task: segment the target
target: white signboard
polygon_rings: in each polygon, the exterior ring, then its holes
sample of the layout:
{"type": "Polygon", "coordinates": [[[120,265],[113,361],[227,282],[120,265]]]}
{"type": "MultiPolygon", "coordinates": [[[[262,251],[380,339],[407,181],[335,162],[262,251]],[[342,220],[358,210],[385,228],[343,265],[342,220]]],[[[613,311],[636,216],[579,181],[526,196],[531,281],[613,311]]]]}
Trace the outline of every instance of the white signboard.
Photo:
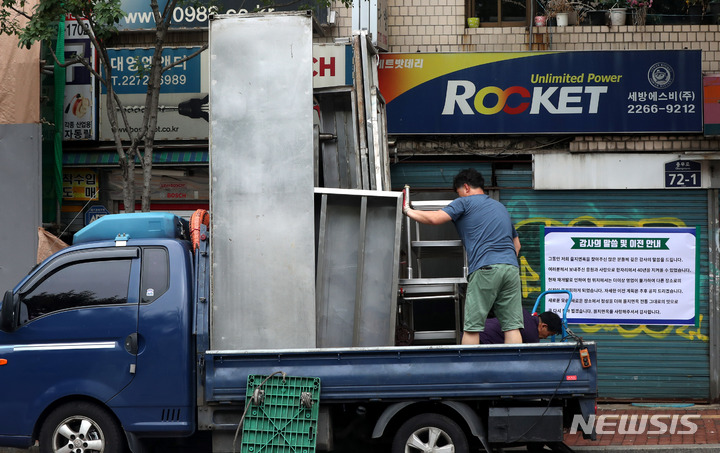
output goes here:
{"type": "MultiPolygon", "coordinates": [[[[207,140],[209,131],[208,120],[208,64],[207,51],[201,54],[174,67],[163,73],[159,98],[157,124],[155,140],[207,140]]],[[[150,48],[107,49],[113,71],[112,81],[115,91],[122,101],[133,132],[137,132],[142,124],[147,89],[148,77],[141,69],[149,65],[154,50],[150,48]]],[[[163,65],[168,65],[191,55],[201,48],[197,47],[166,47],[163,51],[163,65]]],[[[100,99],[100,140],[113,140],[112,130],[107,117],[106,91],[103,87],[100,99]]],[[[120,131],[125,139],[126,126],[119,123],[120,131]]]]}
{"type": "MultiPolygon", "coordinates": [[[[567,313],[568,323],[599,324],[625,324],[696,325],[697,285],[696,267],[697,259],[697,232],[695,228],[611,228],[545,227],[544,285],[546,290],[569,290],[572,294],[572,302],[567,313]]],[[[567,296],[548,295],[545,300],[545,309],[562,315],[567,296]]]]}
{"type": "Polygon", "coordinates": [[[313,44],[313,88],[320,88],[342,86],[350,86],[353,84],[352,75],[352,67],[353,55],[351,46],[344,44],[313,44]]]}

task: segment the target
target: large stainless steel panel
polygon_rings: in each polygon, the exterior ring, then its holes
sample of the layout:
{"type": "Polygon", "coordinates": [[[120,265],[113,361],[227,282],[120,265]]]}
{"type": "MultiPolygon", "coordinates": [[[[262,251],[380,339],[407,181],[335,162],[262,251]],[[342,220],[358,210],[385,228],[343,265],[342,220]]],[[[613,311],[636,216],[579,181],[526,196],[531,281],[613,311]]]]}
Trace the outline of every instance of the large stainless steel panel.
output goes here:
{"type": "Polygon", "coordinates": [[[329,189],[316,190],[316,237],[318,242],[317,283],[317,347],[384,346],[394,346],[401,221],[401,192],[393,192],[329,189]]]}
{"type": "Polygon", "coordinates": [[[312,75],[312,17],[298,13],[272,13],[234,16],[217,15],[210,23],[210,137],[212,261],[212,328],[211,347],[215,349],[315,347],[314,238],[312,75]]]}

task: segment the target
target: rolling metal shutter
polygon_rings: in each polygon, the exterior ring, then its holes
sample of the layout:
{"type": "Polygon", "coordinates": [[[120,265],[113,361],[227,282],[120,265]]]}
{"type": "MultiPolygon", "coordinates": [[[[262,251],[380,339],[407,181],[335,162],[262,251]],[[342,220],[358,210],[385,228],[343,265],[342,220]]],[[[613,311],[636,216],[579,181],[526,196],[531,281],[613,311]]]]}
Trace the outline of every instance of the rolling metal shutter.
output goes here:
{"type": "MultiPolygon", "coordinates": [[[[599,395],[601,399],[630,401],[675,400],[709,401],[710,397],[709,341],[709,258],[708,231],[708,190],[669,190],[535,191],[531,189],[532,174],[530,164],[518,164],[512,169],[495,171],[495,178],[500,189],[500,201],[506,205],[518,230],[522,244],[521,261],[524,306],[531,308],[542,289],[542,226],[621,226],[654,227],[700,227],[698,276],[699,280],[698,305],[700,326],[606,325],[570,325],[571,330],[585,340],[598,341],[598,361],[599,395]]],[[[421,173],[404,168],[403,172],[393,173],[393,186],[405,184],[403,174],[419,178],[421,173]]],[[[434,181],[440,181],[439,169],[434,173],[426,164],[422,172],[434,181]]],[[[443,177],[452,179],[453,173],[443,177]]],[[[470,166],[460,164],[458,169],[470,166]]]]}

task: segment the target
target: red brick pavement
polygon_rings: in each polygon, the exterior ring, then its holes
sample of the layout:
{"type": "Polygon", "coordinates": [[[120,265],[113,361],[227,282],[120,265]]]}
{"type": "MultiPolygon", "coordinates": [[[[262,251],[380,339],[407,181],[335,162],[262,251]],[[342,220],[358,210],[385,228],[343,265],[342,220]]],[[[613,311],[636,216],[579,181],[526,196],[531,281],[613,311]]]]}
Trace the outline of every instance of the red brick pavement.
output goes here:
{"type": "Polygon", "coordinates": [[[595,428],[606,433],[599,433],[596,441],[583,439],[581,433],[565,434],[565,443],[569,446],[627,446],[720,444],[720,405],[690,405],[686,407],[671,404],[666,406],[652,405],[611,404],[598,406],[595,428]],[[642,420],[645,420],[645,430],[636,429],[642,426],[642,420]],[[693,425],[697,425],[697,430],[693,430],[693,425]]]}

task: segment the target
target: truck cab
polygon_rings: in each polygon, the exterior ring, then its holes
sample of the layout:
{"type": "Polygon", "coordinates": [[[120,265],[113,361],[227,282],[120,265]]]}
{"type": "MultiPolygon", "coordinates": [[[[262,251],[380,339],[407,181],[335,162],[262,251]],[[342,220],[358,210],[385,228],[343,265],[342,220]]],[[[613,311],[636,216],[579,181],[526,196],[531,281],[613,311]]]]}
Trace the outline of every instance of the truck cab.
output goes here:
{"type": "Polygon", "coordinates": [[[195,423],[194,394],[194,349],[192,344],[192,253],[189,242],[175,233],[176,217],[169,214],[135,214],[133,222],[144,224],[129,234],[104,228],[102,219],[76,237],[73,245],[52,256],[39,265],[3,298],[0,325],[0,399],[4,402],[0,411],[0,444],[28,448],[36,438],[57,448],[82,435],[95,438],[95,445],[113,440],[93,434],[93,428],[111,432],[120,426],[135,436],[162,436],[187,435],[193,432],[195,423]],[[173,224],[171,238],[153,229],[149,222],[159,223],[173,224]],[[92,425],[89,432],[80,424],[84,420],[92,425]]]}

